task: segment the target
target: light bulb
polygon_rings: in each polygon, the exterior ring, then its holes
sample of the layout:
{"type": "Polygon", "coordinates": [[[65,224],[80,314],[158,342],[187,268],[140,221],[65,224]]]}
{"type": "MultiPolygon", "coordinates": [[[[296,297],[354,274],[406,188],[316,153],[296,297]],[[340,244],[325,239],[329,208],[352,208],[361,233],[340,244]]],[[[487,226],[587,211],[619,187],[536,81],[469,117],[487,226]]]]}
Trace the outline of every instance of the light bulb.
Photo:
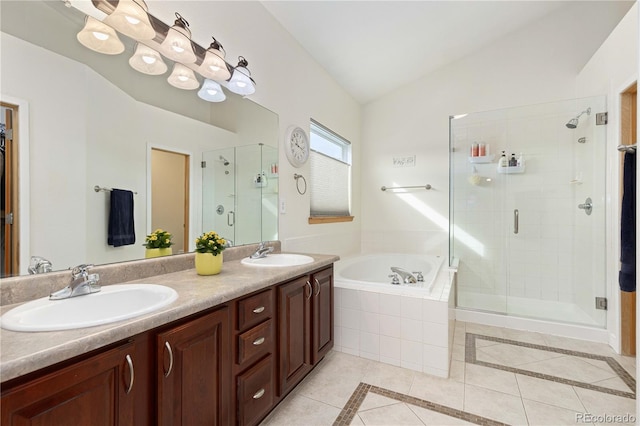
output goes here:
{"type": "Polygon", "coordinates": [[[141,21],[138,19],[134,17],[126,15],[125,18],[130,24],[135,25],[139,24],[141,21]]]}
{"type": "Polygon", "coordinates": [[[101,41],[104,41],[108,39],[109,37],[109,35],[108,34],[96,31],[93,31],[92,33],[95,38],[101,41]]]}
{"type": "Polygon", "coordinates": [[[145,63],[150,64],[152,64],[156,62],[156,58],[151,56],[146,55],[142,55],[142,59],[145,63]]]}

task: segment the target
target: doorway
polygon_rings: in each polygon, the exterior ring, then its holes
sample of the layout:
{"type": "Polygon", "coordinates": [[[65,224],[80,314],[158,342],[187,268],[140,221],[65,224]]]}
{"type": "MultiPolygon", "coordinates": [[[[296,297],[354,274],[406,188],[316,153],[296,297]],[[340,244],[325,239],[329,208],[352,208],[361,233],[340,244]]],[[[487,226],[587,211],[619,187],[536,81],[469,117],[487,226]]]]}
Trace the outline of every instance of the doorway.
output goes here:
{"type": "MultiPolygon", "coordinates": [[[[628,292],[620,291],[620,321],[621,351],[623,355],[631,356],[636,354],[636,292],[628,292]]],[[[622,145],[633,145],[637,144],[637,83],[634,83],[621,94],[621,137],[620,141],[622,145]]],[[[624,159],[627,154],[625,153],[620,156],[620,171],[619,182],[623,182],[624,159]]],[[[619,202],[622,204],[623,186],[621,183],[620,187],[619,202]]],[[[636,155],[635,152],[628,155],[636,155]]],[[[625,152],[624,148],[621,152],[625,152]]]]}
{"type": "Polygon", "coordinates": [[[19,274],[19,242],[18,223],[19,219],[18,204],[18,186],[19,182],[17,126],[18,106],[0,101],[0,169],[2,192],[0,198],[1,238],[0,258],[1,265],[0,276],[5,277],[19,274]]]}
{"type": "Polygon", "coordinates": [[[151,231],[160,228],[172,234],[173,254],[188,252],[189,243],[188,239],[189,233],[189,197],[190,155],[157,148],[151,148],[151,231]]]}

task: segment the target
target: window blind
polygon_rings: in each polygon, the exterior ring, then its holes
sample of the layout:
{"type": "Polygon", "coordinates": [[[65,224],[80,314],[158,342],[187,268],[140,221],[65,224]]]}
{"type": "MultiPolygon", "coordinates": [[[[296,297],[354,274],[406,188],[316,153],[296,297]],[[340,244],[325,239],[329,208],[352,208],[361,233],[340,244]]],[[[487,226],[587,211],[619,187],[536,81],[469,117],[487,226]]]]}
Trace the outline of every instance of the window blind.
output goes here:
{"type": "Polygon", "coordinates": [[[310,212],[311,216],[350,216],[349,206],[350,170],[350,165],[312,150],[310,153],[310,162],[311,168],[310,172],[311,192],[310,194],[311,202],[310,212]]]}

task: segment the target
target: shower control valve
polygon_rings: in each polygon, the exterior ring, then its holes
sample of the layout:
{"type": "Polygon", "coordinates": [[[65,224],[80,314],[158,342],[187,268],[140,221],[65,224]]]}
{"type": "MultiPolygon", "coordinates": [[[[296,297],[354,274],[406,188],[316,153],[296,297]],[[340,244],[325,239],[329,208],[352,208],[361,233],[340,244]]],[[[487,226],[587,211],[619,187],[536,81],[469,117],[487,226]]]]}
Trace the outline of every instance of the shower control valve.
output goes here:
{"type": "Polygon", "coordinates": [[[392,274],[387,277],[392,278],[391,284],[396,285],[400,285],[400,280],[399,282],[398,275],[396,274],[392,274]]]}
{"type": "Polygon", "coordinates": [[[424,278],[421,271],[414,271],[413,274],[415,274],[415,275],[417,282],[424,282],[424,278]]]}

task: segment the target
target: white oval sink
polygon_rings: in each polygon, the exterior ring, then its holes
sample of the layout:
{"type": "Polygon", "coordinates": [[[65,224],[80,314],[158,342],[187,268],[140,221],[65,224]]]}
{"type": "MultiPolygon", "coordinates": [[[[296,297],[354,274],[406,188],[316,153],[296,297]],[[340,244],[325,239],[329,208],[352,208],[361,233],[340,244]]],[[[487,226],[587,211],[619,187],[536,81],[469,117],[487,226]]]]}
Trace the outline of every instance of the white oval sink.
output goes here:
{"type": "Polygon", "coordinates": [[[34,300],[16,307],[5,313],[0,319],[1,327],[9,330],[29,332],[64,330],[95,326],[132,318],[158,310],[168,305],[177,299],[177,293],[174,289],[164,286],[152,284],[126,284],[103,286],[100,292],[59,300],[51,300],[47,297],[34,300]]]}
{"type": "Polygon", "coordinates": [[[311,263],[315,260],[311,257],[306,255],[282,253],[278,253],[276,254],[269,254],[265,257],[256,259],[252,259],[248,257],[241,260],[241,263],[249,266],[268,267],[281,267],[296,266],[311,263]]]}

